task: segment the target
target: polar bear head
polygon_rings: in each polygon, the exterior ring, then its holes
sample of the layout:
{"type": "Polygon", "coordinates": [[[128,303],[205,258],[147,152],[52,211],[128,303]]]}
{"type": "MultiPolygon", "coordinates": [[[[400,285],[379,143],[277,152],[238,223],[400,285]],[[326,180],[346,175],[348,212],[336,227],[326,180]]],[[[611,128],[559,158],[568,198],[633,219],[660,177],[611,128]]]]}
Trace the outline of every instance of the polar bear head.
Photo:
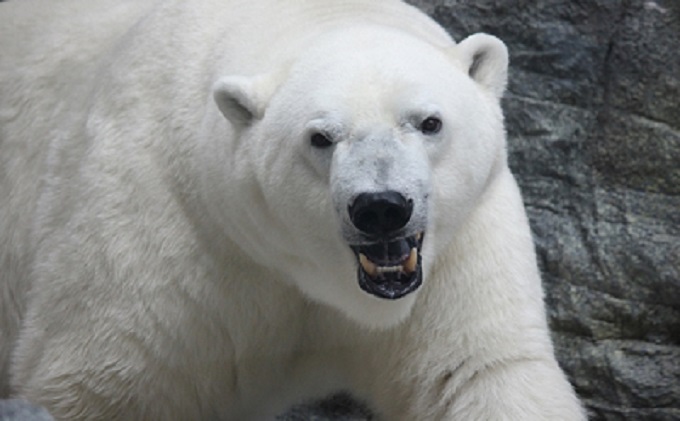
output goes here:
{"type": "Polygon", "coordinates": [[[498,169],[505,163],[505,139],[499,100],[505,88],[508,58],[504,43],[491,36],[479,33],[445,49],[393,29],[354,28],[330,33],[318,39],[285,66],[253,76],[225,75],[213,86],[214,98],[222,118],[208,129],[211,139],[204,164],[211,214],[216,217],[222,231],[255,262],[276,273],[315,300],[330,304],[351,318],[371,327],[390,326],[408,315],[419,289],[427,286],[438,261],[447,261],[444,251],[498,169]]]}

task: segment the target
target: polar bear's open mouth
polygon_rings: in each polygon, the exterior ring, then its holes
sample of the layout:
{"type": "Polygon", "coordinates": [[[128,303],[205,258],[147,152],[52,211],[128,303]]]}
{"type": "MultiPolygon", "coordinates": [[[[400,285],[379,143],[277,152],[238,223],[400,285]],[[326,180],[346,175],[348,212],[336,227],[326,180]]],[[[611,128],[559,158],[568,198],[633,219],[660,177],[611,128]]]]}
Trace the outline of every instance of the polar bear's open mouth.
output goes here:
{"type": "Polygon", "coordinates": [[[378,242],[366,245],[351,246],[358,260],[358,281],[361,288],[365,291],[378,297],[388,299],[398,299],[417,289],[422,284],[421,251],[423,237],[423,232],[410,237],[384,242],[378,242]]]}

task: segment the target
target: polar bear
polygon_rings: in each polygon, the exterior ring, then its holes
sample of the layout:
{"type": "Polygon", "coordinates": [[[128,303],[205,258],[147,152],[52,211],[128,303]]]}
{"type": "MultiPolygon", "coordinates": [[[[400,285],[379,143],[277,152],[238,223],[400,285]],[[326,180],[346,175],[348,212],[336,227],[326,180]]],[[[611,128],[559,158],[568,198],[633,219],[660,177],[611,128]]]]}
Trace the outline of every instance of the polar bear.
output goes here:
{"type": "Polygon", "coordinates": [[[531,236],[518,189],[508,169],[500,99],[505,88],[508,59],[505,44],[490,35],[476,33],[456,44],[444,30],[416,9],[397,0],[168,0],[154,1],[14,1],[0,5],[0,382],[3,393],[41,403],[59,420],[267,420],[295,402],[344,390],[363,400],[384,420],[584,420],[581,406],[553,356],[531,236]]]}

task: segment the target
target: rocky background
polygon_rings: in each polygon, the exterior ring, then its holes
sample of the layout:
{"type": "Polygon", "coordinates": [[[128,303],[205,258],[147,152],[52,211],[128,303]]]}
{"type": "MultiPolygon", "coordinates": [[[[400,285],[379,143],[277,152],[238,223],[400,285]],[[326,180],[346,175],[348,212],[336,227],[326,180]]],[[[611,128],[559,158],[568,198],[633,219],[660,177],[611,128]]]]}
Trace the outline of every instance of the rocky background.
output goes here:
{"type": "MultiPolygon", "coordinates": [[[[511,166],[521,186],[532,225],[544,281],[549,317],[559,360],[588,409],[592,420],[680,421],[680,1],[676,0],[409,0],[443,24],[457,40],[480,30],[497,36],[507,43],[511,57],[509,88],[503,105],[506,114],[511,166]]],[[[285,420],[330,419],[329,413],[340,413],[343,397],[324,407],[296,411],[285,420]]],[[[358,410],[347,411],[334,419],[355,420],[371,419],[358,410]]]]}

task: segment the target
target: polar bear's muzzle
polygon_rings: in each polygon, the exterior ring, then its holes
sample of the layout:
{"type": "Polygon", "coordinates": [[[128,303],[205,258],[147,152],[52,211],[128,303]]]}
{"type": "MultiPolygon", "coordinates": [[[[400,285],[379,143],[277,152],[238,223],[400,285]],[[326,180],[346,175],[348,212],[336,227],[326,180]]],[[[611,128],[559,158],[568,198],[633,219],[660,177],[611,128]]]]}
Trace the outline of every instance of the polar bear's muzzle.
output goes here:
{"type": "Polygon", "coordinates": [[[348,209],[352,225],[373,241],[364,244],[351,246],[358,260],[358,281],[361,288],[365,291],[378,297],[388,299],[398,299],[416,290],[422,284],[421,251],[423,240],[423,231],[407,237],[403,232],[411,217],[413,202],[396,191],[359,194],[348,209]]]}

